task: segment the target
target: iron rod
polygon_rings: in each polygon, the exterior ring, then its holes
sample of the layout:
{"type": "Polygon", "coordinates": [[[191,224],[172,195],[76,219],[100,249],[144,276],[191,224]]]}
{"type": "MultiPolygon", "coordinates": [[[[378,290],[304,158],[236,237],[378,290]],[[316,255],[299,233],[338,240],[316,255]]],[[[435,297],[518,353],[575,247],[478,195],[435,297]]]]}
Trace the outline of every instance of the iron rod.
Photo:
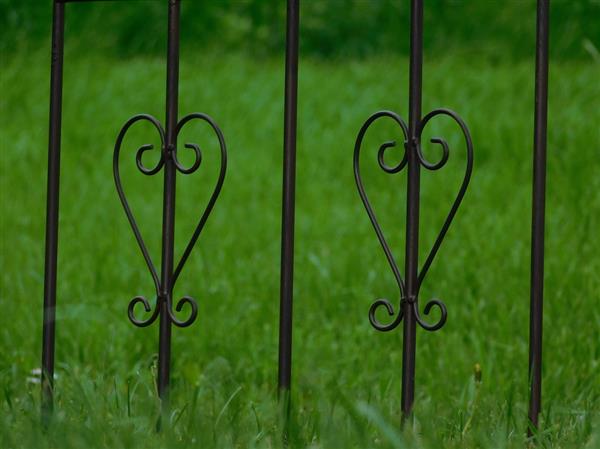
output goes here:
{"type": "Polygon", "coordinates": [[[295,186],[296,166],[297,97],[299,30],[299,0],[287,0],[287,21],[286,44],[285,79],[284,130],[282,214],[280,301],[279,358],[279,388],[280,396],[287,403],[291,380],[292,344],[293,281],[294,257],[295,186]]]}
{"type": "Polygon", "coordinates": [[[409,139],[407,151],[408,158],[406,248],[406,263],[405,268],[406,290],[406,297],[403,303],[404,317],[403,348],[402,393],[402,405],[403,421],[410,416],[414,399],[415,365],[416,333],[416,321],[412,305],[418,293],[418,249],[419,227],[420,175],[420,164],[417,153],[418,131],[421,118],[422,80],[422,55],[423,9],[422,0],[412,0],[411,5],[409,99],[409,139]]]}
{"type": "Polygon", "coordinates": [[[538,428],[541,405],[542,343],[543,316],[544,259],[545,208],[546,182],[548,77],[549,21],[549,0],[538,0],[537,5],[536,67],[535,72],[535,98],[533,176],[532,223],[530,313],[530,340],[529,363],[530,394],[528,435],[531,436],[534,429],[538,428]]]}
{"type": "Polygon", "coordinates": [[[49,128],[46,225],[45,248],[44,293],[43,318],[42,355],[42,418],[47,419],[53,409],[54,367],[55,357],[55,324],[56,302],[59,204],[60,162],[62,106],[64,36],[65,5],[54,1],[53,11],[50,95],[49,128]]]}
{"type": "Polygon", "coordinates": [[[168,410],[169,402],[170,359],[171,349],[171,322],[168,309],[172,298],[171,280],[173,273],[175,213],[176,171],[172,155],[176,145],[177,129],[178,103],[179,53],[179,34],[180,0],[169,0],[166,99],[166,135],[165,150],[167,154],[165,162],[163,210],[162,258],[161,271],[161,303],[159,331],[159,350],[157,387],[163,411],[168,410]]]}

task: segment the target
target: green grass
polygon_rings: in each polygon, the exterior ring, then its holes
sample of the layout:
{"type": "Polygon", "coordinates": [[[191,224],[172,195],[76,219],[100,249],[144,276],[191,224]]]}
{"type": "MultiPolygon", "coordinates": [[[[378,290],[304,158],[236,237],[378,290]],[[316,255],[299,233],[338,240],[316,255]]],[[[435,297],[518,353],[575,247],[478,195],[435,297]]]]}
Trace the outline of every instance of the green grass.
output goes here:
{"type": "MultiPolygon", "coordinates": [[[[66,59],[58,291],[56,414],[46,434],[39,424],[39,385],[28,382],[31,369],[39,368],[42,307],[48,86],[48,59],[46,51],[4,59],[1,74],[1,207],[0,446],[4,448],[159,447],[280,447],[276,399],[283,75],[281,60],[254,60],[248,57],[185,54],[181,69],[181,114],[198,110],[211,114],[222,127],[229,147],[229,169],[223,193],[176,288],[176,297],[191,294],[199,301],[199,318],[191,328],[173,331],[172,426],[160,436],[154,432],[158,406],[153,384],[157,328],[136,329],[127,321],[126,306],[133,295],[153,296],[152,283],[120,206],[112,180],[112,147],[120,126],[134,113],[145,112],[164,118],[164,61],[160,59],[110,60],[83,55],[66,59]]],[[[475,146],[475,170],[470,189],[421,291],[422,305],[433,295],[444,299],[450,314],[445,328],[432,334],[419,329],[414,423],[400,432],[401,330],[380,334],[370,327],[366,314],[372,301],[383,296],[397,303],[398,292],[356,192],[352,172],[352,150],[357,131],[370,112],[387,107],[407,116],[407,60],[381,57],[360,61],[301,61],[299,118],[292,447],[333,448],[522,448],[526,429],[533,63],[487,65],[455,56],[425,61],[424,112],[441,105],[457,110],[470,126],[475,146]],[[482,383],[473,382],[474,364],[482,365],[482,383]]],[[[544,401],[540,447],[591,449],[600,446],[600,267],[598,229],[600,225],[600,88],[597,63],[563,63],[551,66],[545,326],[544,401]]],[[[391,177],[376,170],[376,151],[381,141],[399,137],[397,128],[377,124],[364,144],[365,183],[399,262],[403,261],[405,172],[391,177]]],[[[440,172],[423,174],[421,254],[431,246],[458,184],[465,153],[456,126],[441,120],[430,129],[449,138],[452,161],[440,172]]],[[[160,259],[161,179],[144,177],[133,168],[134,152],[140,144],[158,140],[149,128],[141,127],[127,139],[123,152],[125,186],[155,260],[160,259]]],[[[188,128],[185,139],[201,144],[206,164],[197,174],[178,181],[177,252],[181,253],[215,178],[215,141],[202,126],[188,128]]]]}

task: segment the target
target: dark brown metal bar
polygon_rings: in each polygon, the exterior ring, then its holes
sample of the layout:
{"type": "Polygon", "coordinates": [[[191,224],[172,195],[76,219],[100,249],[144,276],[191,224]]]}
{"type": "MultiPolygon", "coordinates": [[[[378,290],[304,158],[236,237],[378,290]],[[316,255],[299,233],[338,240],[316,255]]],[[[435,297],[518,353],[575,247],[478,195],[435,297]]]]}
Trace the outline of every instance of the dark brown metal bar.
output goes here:
{"type": "Polygon", "coordinates": [[[422,83],[422,59],[423,9],[422,0],[411,0],[411,14],[409,100],[409,138],[407,151],[408,169],[407,204],[406,255],[405,275],[406,283],[406,297],[403,304],[404,318],[403,347],[402,396],[402,404],[403,420],[410,416],[414,399],[415,363],[416,333],[416,322],[413,305],[418,293],[418,250],[419,228],[420,176],[420,163],[417,151],[421,113],[422,83]]]}
{"type": "Polygon", "coordinates": [[[54,368],[55,344],[55,323],[56,301],[59,203],[59,190],[62,107],[64,37],[65,5],[55,1],[53,9],[50,102],[47,189],[44,289],[43,322],[42,353],[42,416],[45,421],[53,410],[54,368]]]}
{"type": "Polygon", "coordinates": [[[298,74],[299,20],[299,0],[287,0],[287,28],[285,74],[284,139],[283,182],[282,215],[281,264],[280,293],[279,364],[278,378],[280,398],[288,405],[288,399],[291,381],[292,343],[293,280],[294,258],[295,187],[296,165],[297,92],[298,74]]]}
{"type": "Polygon", "coordinates": [[[533,432],[538,426],[541,407],[543,303],[544,271],[545,198],[546,184],[548,84],[549,14],[549,0],[538,0],[537,5],[536,67],[535,72],[535,99],[533,177],[532,224],[531,265],[530,320],[530,341],[529,364],[530,394],[528,435],[531,436],[533,432]]]}
{"type": "MultiPolygon", "coordinates": [[[[157,383],[159,396],[161,400],[163,411],[169,410],[169,390],[171,342],[171,320],[169,314],[169,306],[172,302],[172,291],[171,286],[173,271],[176,177],[176,168],[172,157],[165,157],[163,212],[162,258],[161,275],[159,342],[158,375],[157,383]]],[[[179,47],[180,0],[169,0],[168,25],[167,72],[166,95],[166,140],[165,144],[167,153],[171,155],[176,147],[178,110],[179,47]]]]}
{"type": "Polygon", "coordinates": [[[423,319],[419,308],[419,290],[463,199],[472,175],[473,163],[473,145],[469,130],[460,116],[448,108],[437,108],[422,116],[423,14],[423,0],[411,0],[409,91],[409,125],[394,111],[383,110],[373,113],[363,124],[355,141],[353,164],[355,180],[359,194],[393,274],[399,291],[400,305],[397,311],[388,299],[381,297],[373,302],[369,310],[369,320],[372,326],[379,331],[386,332],[393,330],[404,320],[403,344],[402,393],[401,405],[403,425],[411,416],[414,399],[416,340],[416,329],[417,325],[428,331],[432,332],[442,328],[447,321],[447,308],[441,300],[432,297],[424,306],[423,312],[426,316],[436,307],[441,315],[435,322],[423,319]],[[400,173],[406,166],[408,170],[405,263],[405,280],[401,275],[395,258],[379,223],[367,195],[360,171],[361,149],[365,135],[372,124],[383,118],[390,119],[399,126],[404,136],[405,153],[401,160],[391,165],[386,163],[385,151],[396,146],[396,141],[386,141],[381,144],[377,153],[377,162],[384,172],[391,175],[400,173]],[[440,137],[431,138],[431,143],[439,145],[442,151],[440,159],[435,162],[428,160],[422,152],[420,140],[424,129],[431,120],[439,116],[445,116],[452,119],[459,127],[465,139],[466,153],[466,165],[463,180],[440,231],[420,270],[418,265],[420,196],[420,165],[430,171],[436,171],[444,167],[450,156],[450,148],[446,140],[440,137]],[[377,316],[377,309],[384,309],[393,320],[387,322],[380,321],[377,316]]]}

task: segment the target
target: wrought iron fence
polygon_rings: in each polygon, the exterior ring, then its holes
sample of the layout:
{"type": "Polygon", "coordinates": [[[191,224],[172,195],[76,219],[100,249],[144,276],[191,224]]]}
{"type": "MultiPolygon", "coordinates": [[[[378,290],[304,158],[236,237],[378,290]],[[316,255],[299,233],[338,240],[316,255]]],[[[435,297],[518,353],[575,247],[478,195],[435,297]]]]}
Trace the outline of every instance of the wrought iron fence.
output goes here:
{"type": "MultiPolygon", "coordinates": [[[[359,130],[354,149],[354,173],[358,191],[396,281],[399,292],[399,302],[396,307],[387,299],[377,299],[369,308],[369,322],[378,331],[392,331],[403,321],[402,411],[404,420],[411,416],[414,399],[415,377],[416,332],[418,325],[429,332],[443,328],[448,316],[445,304],[438,299],[431,299],[422,310],[426,316],[436,306],[441,316],[433,324],[424,319],[419,309],[419,290],[466,193],[473,168],[473,143],[466,123],[453,110],[441,108],[422,115],[423,25],[423,0],[411,0],[409,105],[408,124],[393,111],[379,111],[370,116],[359,130]],[[435,172],[445,166],[451,154],[447,140],[437,137],[430,140],[442,149],[441,159],[432,162],[425,157],[421,141],[424,129],[430,121],[439,116],[447,116],[454,120],[465,138],[466,164],[462,183],[435,242],[420,269],[418,252],[421,168],[435,172]],[[407,183],[406,236],[404,277],[378,222],[367,195],[360,169],[361,148],[366,132],[375,121],[388,118],[398,125],[404,137],[404,142],[385,141],[379,148],[376,156],[380,168],[387,174],[397,174],[406,167],[408,174],[407,183]],[[403,147],[402,160],[393,166],[386,163],[386,154],[389,149],[403,147]],[[381,307],[393,318],[390,323],[381,323],[375,315],[381,307]]],[[[216,202],[224,182],[227,164],[227,153],[223,134],[214,120],[204,113],[192,113],[180,119],[178,115],[179,45],[180,0],[168,0],[167,96],[164,128],[158,119],[146,114],[135,115],[125,123],[118,135],[114,150],[113,170],[116,189],[155,286],[156,296],[153,306],[145,296],[136,296],[129,302],[128,317],[135,326],[146,327],[159,320],[159,336],[157,385],[163,411],[168,410],[172,326],[187,327],[195,321],[198,311],[195,299],[186,295],[174,305],[173,288],[216,202]],[[153,149],[152,145],[142,144],[135,154],[136,166],[144,175],[153,176],[164,170],[162,244],[160,276],[145,244],[124,192],[119,167],[122,142],[129,128],[142,121],[151,123],[160,137],[159,159],[152,168],[143,163],[143,154],[153,149]],[[178,135],[183,127],[192,120],[204,121],[213,130],[219,144],[220,169],[216,185],[180,260],[175,264],[173,251],[174,245],[176,175],[191,175],[201,167],[204,155],[198,143],[185,143],[183,147],[193,152],[194,162],[189,166],[182,165],[178,157],[178,135]],[[135,308],[139,303],[150,316],[144,320],[136,317],[135,308]],[[189,311],[187,318],[181,320],[177,315],[187,304],[189,311]]],[[[530,395],[528,432],[531,436],[537,427],[541,404],[542,325],[547,115],[548,78],[549,0],[538,0],[535,84],[533,200],[532,211],[530,347],[529,363],[530,395]]],[[[289,414],[291,381],[296,149],[299,26],[300,15],[299,0],[288,0],[285,68],[282,219],[278,382],[280,399],[285,413],[289,414]]],[[[104,0],[54,0],[53,11],[47,199],[42,352],[42,416],[47,421],[53,410],[58,231],[65,11],[67,3],[100,1],[104,0]]]]}

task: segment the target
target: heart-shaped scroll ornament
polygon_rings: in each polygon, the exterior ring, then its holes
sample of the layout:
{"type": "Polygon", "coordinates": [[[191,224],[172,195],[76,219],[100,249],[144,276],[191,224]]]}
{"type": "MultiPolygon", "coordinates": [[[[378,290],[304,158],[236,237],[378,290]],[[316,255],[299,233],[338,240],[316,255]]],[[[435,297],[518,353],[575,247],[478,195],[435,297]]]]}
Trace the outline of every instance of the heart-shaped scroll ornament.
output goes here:
{"type": "Polygon", "coordinates": [[[400,299],[397,313],[390,301],[384,298],[377,299],[371,306],[369,310],[369,320],[373,327],[381,331],[389,331],[397,327],[403,318],[403,303],[408,302],[412,309],[416,320],[425,330],[434,331],[439,329],[445,324],[447,317],[447,310],[443,302],[438,299],[432,299],[425,305],[424,314],[429,314],[434,305],[440,309],[441,314],[440,318],[436,323],[430,324],[423,320],[420,314],[418,304],[418,292],[427,273],[435,257],[463,199],[471,177],[473,164],[473,148],[470,133],[464,121],[454,112],[448,109],[435,109],[423,117],[419,123],[415,138],[410,139],[408,127],[403,119],[397,114],[391,111],[380,111],[373,114],[365,121],[358,134],[354,149],[354,174],[358,191],[395,279],[399,290],[400,299]],[[423,154],[421,146],[421,136],[426,125],[435,117],[443,114],[453,119],[459,126],[464,136],[467,153],[465,173],[460,188],[440,231],[419,273],[417,292],[414,298],[407,298],[404,282],[393,254],[386,240],[367,195],[362,179],[360,169],[360,156],[363,139],[370,126],[376,121],[383,118],[392,119],[401,129],[405,140],[403,144],[404,152],[401,161],[395,165],[386,165],[385,160],[385,154],[387,150],[396,146],[396,141],[389,141],[382,144],[379,148],[377,155],[378,164],[383,171],[389,174],[399,173],[408,164],[408,151],[416,151],[419,163],[429,170],[435,171],[441,169],[448,161],[450,154],[449,146],[444,139],[437,137],[431,139],[432,143],[440,145],[442,149],[442,156],[438,162],[433,163],[427,160],[423,154]],[[390,317],[396,315],[395,319],[387,324],[382,323],[376,319],[376,311],[381,306],[385,307],[390,317]]]}
{"type": "Polygon", "coordinates": [[[136,167],[144,174],[150,176],[154,175],[161,171],[166,162],[170,157],[177,171],[184,175],[193,174],[201,165],[203,156],[200,146],[194,143],[186,143],[184,147],[194,152],[194,161],[188,168],[179,161],[177,154],[177,148],[166,148],[165,132],[158,119],[146,114],[136,115],[127,121],[120,131],[116,141],[113,157],[113,175],[118,194],[133,232],[147,265],[153,280],[156,292],[156,298],[153,308],[145,296],[136,296],[130,302],[128,308],[128,315],[131,322],[138,327],[146,327],[153,323],[160,314],[160,303],[166,300],[168,316],[172,323],[179,327],[187,327],[196,320],[198,309],[196,301],[191,296],[184,296],[176,304],[175,311],[179,313],[187,303],[190,307],[191,312],[187,319],[181,320],[176,316],[170,299],[176,282],[197,240],[201,233],[222,189],[227,167],[227,152],[224,138],[220,129],[211,117],[202,113],[193,113],[184,117],[178,122],[175,132],[177,136],[183,127],[190,121],[195,120],[206,122],[213,130],[218,140],[220,149],[220,168],[217,181],[207,204],[183,253],[170,278],[170,285],[163,286],[130,207],[122,185],[119,165],[122,142],[128,130],[136,123],[142,121],[150,122],[158,132],[161,140],[160,158],[155,166],[149,168],[144,165],[142,159],[144,152],[151,150],[155,147],[149,144],[143,145],[136,151],[136,167]],[[151,314],[147,319],[138,319],[135,315],[135,307],[138,303],[142,304],[146,312],[151,314]]]}

